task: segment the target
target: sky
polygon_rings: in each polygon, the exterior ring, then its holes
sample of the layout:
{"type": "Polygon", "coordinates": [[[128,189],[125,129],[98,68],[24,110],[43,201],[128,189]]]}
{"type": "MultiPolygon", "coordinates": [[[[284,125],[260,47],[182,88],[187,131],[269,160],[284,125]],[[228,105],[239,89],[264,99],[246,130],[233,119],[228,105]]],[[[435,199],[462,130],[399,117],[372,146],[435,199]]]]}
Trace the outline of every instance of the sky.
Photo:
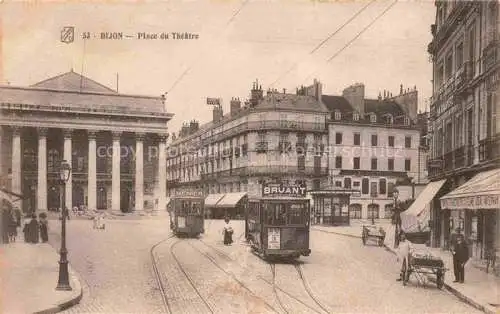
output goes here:
{"type": "Polygon", "coordinates": [[[270,87],[294,92],[299,85],[311,85],[316,78],[323,84],[323,94],[340,95],[343,89],[357,82],[364,83],[366,98],[375,98],[386,89],[394,94],[399,93],[400,83],[405,87],[416,86],[419,92],[419,109],[424,110],[431,95],[432,64],[427,53],[427,45],[432,39],[429,26],[434,23],[435,9],[433,0],[398,1],[390,8],[392,1],[374,1],[339,31],[330,36],[371,1],[327,0],[253,0],[239,1],[233,0],[111,1],[39,1],[25,2],[5,0],[0,4],[1,36],[0,83],[18,86],[27,86],[51,77],[73,70],[114,89],[126,94],[158,96],[168,91],[166,109],[175,115],[169,126],[170,132],[178,132],[183,122],[195,119],[202,123],[210,121],[212,108],[206,104],[206,97],[220,97],[226,113],[229,109],[229,102],[232,97],[248,98],[253,82],[257,79],[265,91],[270,87]],[[72,25],[75,29],[74,43],[61,43],[61,29],[72,25]],[[133,37],[120,40],[100,39],[101,32],[119,32],[133,37]],[[197,39],[173,40],[171,32],[197,34],[197,39]],[[138,39],[138,33],[157,34],[157,39],[138,39]],[[329,36],[332,37],[313,53],[310,52],[329,36]],[[169,33],[169,39],[160,39],[162,33],[169,33]],[[90,33],[90,39],[82,39],[86,33],[90,33]]]}

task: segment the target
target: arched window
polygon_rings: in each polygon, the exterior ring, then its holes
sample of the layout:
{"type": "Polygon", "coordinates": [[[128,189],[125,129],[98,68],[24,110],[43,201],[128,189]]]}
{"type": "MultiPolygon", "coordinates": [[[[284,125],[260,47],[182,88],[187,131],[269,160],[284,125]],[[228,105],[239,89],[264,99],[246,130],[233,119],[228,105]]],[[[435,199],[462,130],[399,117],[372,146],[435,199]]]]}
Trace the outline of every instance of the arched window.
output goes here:
{"type": "Polygon", "coordinates": [[[352,219],[361,219],[362,217],[362,206],[359,204],[350,204],[349,207],[349,217],[352,219]]]}
{"type": "Polygon", "coordinates": [[[56,149],[50,149],[48,153],[48,164],[47,166],[48,172],[58,172],[58,168],[61,160],[61,157],[59,151],[56,149]]]}
{"type": "Polygon", "coordinates": [[[368,207],[368,219],[379,219],[379,205],[377,204],[369,204],[368,207]]]}
{"type": "Polygon", "coordinates": [[[410,125],[410,121],[409,117],[405,116],[404,120],[404,124],[405,126],[409,126],[410,125]]]}
{"type": "Polygon", "coordinates": [[[28,171],[36,171],[37,169],[37,157],[35,151],[32,149],[25,149],[23,153],[23,168],[28,171]]]}
{"type": "Polygon", "coordinates": [[[338,110],[336,110],[334,114],[335,121],[336,120],[341,120],[341,112],[338,110]]]}
{"type": "Polygon", "coordinates": [[[351,178],[347,178],[349,177],[345,178],[344,179],[344,188],[349,189],[351,189],[351,178]]]}
{"type": "Polygon", "coordinates": [[[375,123],[377,122],[377,118],[375,114],[373,113],[371,114],[370,115],[370,121],[371,123],[375,123]]]}
{"type": "Polygon", "coordinates": [[[360,120],[359,119],[359,113],[358,112],[354,112],[353,116],[353,120],[356,121],[360,120]]]}

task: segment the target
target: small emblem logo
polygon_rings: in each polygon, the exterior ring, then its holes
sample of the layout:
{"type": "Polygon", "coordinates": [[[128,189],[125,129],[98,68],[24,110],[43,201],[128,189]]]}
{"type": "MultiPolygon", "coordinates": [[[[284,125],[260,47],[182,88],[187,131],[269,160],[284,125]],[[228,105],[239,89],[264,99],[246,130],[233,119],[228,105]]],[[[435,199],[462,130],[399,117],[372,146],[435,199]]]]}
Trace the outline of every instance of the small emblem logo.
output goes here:
{"type": "Polygon", "coordinates": [[[68,44],[73,42],[74,40],[74,27],[72,26],[65,26],[61,31],[61,42],[68,43],[68,44]]]}

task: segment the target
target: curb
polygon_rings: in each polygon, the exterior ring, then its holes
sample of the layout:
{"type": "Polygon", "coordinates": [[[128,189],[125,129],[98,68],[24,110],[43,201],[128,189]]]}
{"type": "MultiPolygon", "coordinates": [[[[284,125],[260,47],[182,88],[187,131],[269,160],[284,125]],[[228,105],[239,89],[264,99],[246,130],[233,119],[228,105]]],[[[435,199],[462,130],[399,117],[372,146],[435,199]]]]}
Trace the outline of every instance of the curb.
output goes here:
{"type": "MultiPolygon", "coordinates": [[[[444,285],[445,288],[459,299],[465,303],[485,313],[490,314],[498,314],[498,312],[492,310],[468,297],[464,294],[451,286],[445,282],[444,285]]],[[[311,228],[314,230],[326,233],[334,234],[354,238],[362,238],[359,236],[337,232],[317,229],[311,228]]],[[[395,255],[397,255],[396,251],[384,243],[385,250],[395,255]]],[[[435,279],[430,276],[426,276],[431,282],[435,282],[435,279]]]]}
{"type": "Polygon", "coordinates": [[[32,314],[52,314],[60,312],[65,310],[79,303],[83,296],[83,288],[79,279],[75,271],[74,272],[70,265],[68,265],[69,267],[69,271],[70,275],[72,278],[73,282],[77,284],[78,286],[75,290],[79,290],[78,295],[74,296],[62,301],[58,304],[50,308],[35,312],[32,314]]]}

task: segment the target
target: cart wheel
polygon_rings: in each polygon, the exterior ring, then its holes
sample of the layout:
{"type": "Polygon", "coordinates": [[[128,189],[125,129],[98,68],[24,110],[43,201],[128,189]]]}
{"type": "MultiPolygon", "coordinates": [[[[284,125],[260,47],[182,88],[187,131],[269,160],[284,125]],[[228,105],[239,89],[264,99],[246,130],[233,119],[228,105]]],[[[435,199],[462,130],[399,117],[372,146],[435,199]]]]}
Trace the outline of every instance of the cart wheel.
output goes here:
{"type": "Polygon", "coordinates": [[[437,274],[436,283],[437,283],[437,287],[441,290],[444,284],[444,275],[440,270],[437,274]]]}

